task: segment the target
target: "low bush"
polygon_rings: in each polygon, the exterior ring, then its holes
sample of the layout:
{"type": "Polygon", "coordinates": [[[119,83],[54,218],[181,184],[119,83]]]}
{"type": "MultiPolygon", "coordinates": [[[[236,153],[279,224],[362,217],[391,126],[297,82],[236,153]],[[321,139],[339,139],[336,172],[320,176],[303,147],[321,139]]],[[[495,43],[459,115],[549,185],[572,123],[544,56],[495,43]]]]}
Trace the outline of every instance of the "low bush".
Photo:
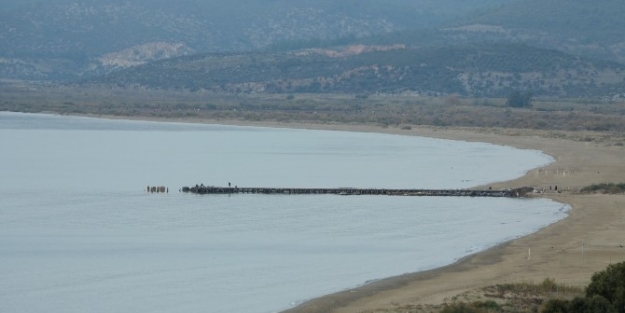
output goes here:
{"type": "Polygon", "coordinates": [[[572,294],[574,295],[582,293],[582,289],[578,287],[559,284],[552,278],[545,278],[542,282],[538,284],[534,283],[521,283],[507,284],[497,285],[496,288],[500,294],[504,294],[506,292],[524,293],[533,294],[546,294],[550,293],[565,294],[572,294]]]}
{"type": "Polygon", "coordinates": [[[585,187],[581,189],[581,192],[586,193],[595,193],[614,194],[625,193],[625,183],[602,183],[598,184],[594,184],[585,187]]]}
{"type": "Polygon", "coordinates": [[[595,295],[596,296],[583,298],[581,297],[577,297],[570,301],[555,299],[548,301],[544,306],[541,312],[544,313],[616,313],[618,312],[612,304],[608,300],[601,296],[595,295]]]}
{"type": "Polygon", "coordinates": [[[458,304],[453,304],[446,307],[440,312],[443,313],[477,313],[478,311],[474,308],[469,307],[467,304],[463,303],[456,303],[458,304]]]}
{"type": "Polygon", "coordinates": [[[554,299],[547,301],[542,309],[541,313],[625,313],[625,262],[611,265],[605,270],[595,273],[592,277],[591,282],[587,288],[585,297],[577,297],[570,301],[554,299]]]}

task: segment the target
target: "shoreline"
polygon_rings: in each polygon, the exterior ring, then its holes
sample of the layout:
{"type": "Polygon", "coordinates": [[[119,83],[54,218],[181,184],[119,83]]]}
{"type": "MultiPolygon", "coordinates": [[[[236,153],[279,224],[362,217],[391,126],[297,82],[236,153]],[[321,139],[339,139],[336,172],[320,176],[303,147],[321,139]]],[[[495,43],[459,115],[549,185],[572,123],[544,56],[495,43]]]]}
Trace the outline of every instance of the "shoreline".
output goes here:
{"type": "Polygon", "coordinates": [[[553,278],[559,283],[578,286],[585,286],[594,272],[604,269],[608,264],[625,261],[625,200],[625,195],[580,195],[572,192],[582,187],[595,183],[625,181],[625,148],[607,145],[603,143],[575,141],[568,139],[539,137],[536,130],[506,130],[422,127],[413,127],[409,130],[365,125],[316,124],[302,123],[252,122],[230,120],[170,119],[85,115],[74,115],[85,117],[110,119],[264,127],[385,133],[390,134],[487,143],[540,151],[554,159],[552,163],[529,171],[523,176],[507,181],[488,184],[495,189],[530,186],[545,189],[547,193],[536,195],[566,204],[570,207],[567,217],[533,233],[462,258],[452,264],[426,271],[411,273],[379,280],[360,286],[309,300],[282,312],[373,312],[378,309],[389,310],[407,305],[440,304],[461,293],[490,285],[514,282],[539,282],[546,278],[553,278]],[[558,186],[561,193],[549,192],[549,187],[558,186]],[[582,255],[582,244],[586,250],[582,255]],[[528,260],[528,249],[532,250],[528,260]]]}
{"type": "MultiPolygon", "coordinates": [[[[561,194],[554,191],[538,195],[570,206],[567,217],[532,233],[460,259],[454,263],[434,269],[387,278],[365,285],[309,300],[282,313],[307,312],[372,312],[376,310],[389,310],[408,305],[439,305],[464,292],[491,285],[514,282],[539,282],[546,278],[553,278],[560,283],[582,287],[586,285],[594,272],[604,269],[608,264],[625,261],[625,206],[625,195],[580,195],[572,192],[593,183],[622,181],[625,176],[625,149],[588,143],[518,134],[511,136],[487,133],[459,131],[455,129],[434,129],[425,127],[409,131],[380,129],[379,132],[504,145],[522,149],[531,149],[540,151],[554,159],[552,163],[529,171],[524,175],[512,180],[490,184],[496,189],[529,186],[546,189],[560,185],[561,194]],[[582,256],[582,244],[585,244],[586,254],[582,256]],[[527,259],[528,249],[532,249],[531,258],[527,259]]],[[[338,130],[353,130],[348,126],[338,130]]]]}
{"type": "MultiPolygon", "coordinates": [[[[512,130],[510,136],[487,132],[474,132],[459,128],[414,127],[409,130],[363,125],[325,125],[302,123],[247,122],[226,120],[180,120],[176,122],[187,122],[226,125],[324,130],[368,132],[487,143],[539,151],[553,158],[553,162],[544,166],[530,170],[523,176],[507,181],[488,184],[496,189],[530,186],[547,190],[558,185],[563,193],[554,192],[537,195],[568,205],[567,217],[530,234],[462,258],[451,264],[433,269],[378,280],[364,285],[308,300],[282,312],[286,313],[331,312],[351,313],[387,310],[408,305],[441,304],[461,293],[494,284],[527,281],[539,282],[548,277],[566,285],[585,286],[594,272],[604,269],[609,263],[625,261],[625,250],[618,245],[625,244],[625,209],[625,195],[579,195],[571,192],[593,183],[625,181],[625,148],[563,139],[538,137],[533,131],[512,130]],[[587,256],[579,262],[582,242],[585,242],[587,256]],[[532,250],[531,259],[527,260],[528,249],[532,250]]],[[[487,186],[473,186],[481,189],[487,186]]]]}

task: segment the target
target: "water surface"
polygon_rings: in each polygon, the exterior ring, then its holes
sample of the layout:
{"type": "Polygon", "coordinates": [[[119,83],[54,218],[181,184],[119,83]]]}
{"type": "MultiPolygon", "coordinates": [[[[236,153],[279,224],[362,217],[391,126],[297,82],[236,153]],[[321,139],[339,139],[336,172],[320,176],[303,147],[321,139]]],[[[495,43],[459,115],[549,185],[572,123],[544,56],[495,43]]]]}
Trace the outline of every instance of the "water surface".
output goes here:
{"type": "Polygon", "coordinates": [[[201,196],[177,193],[180,186],[198,184],[281,187],[464,188],[517,177],[532,168],[551,162],[550,158],[538,152],[493,145],[380,134],[104,120],[32,114],[0,113],[0,269],[0,312],[274,312],[307,299],[362,284],[366,281],[441,266],[468,254],[536,230],[564,217],[565,207],[549,200],[407,197],[310,195],[294,196],[237,195],[201,196]],[[170,194],[148,194],[144,190],[147,185],[166,185],[170,194]]]}

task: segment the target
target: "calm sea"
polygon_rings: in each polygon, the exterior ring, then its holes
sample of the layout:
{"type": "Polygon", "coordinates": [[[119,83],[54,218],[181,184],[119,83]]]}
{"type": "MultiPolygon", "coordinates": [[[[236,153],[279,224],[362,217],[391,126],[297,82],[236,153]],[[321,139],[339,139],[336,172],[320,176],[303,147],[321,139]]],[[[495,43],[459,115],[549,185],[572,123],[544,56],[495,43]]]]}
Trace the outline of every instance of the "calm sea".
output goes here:
{"type": "Polygon", "coordinates": [[[463,188],[514,178],[553,160],[540,152],[493,145],[381,134],[107,120],[0,112],[0,312],[275,312],[320,295],[354,287],[375,279],[437,267],[493,245],[529,233],[565,217],[567,207],[548,200],[309,195],[295,196],[236,195],[232,196],[197,196],[177,192],[187,184],[293,187],[452,188],[463,188]],[[169,194],[147,194],[144,189],[149,185],[167,185],[169,194]]]}

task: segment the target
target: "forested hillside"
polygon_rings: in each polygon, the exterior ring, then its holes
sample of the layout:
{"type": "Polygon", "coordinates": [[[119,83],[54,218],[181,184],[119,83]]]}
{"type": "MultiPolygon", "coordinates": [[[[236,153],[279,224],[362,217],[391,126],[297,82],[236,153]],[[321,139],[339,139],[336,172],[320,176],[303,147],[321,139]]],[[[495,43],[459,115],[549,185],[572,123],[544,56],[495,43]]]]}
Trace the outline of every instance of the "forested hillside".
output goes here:
{"type": "MultiPolygon", "coordinates": [[[[625,23],[625,1],[552,0],[548,1],[532,0],[516,0],[504,5],[494,7],[477,15],[465,15],[443,26],[432,29],[417,29],[403,30],[350,40],[349,44],[362,44],[379,45],[402,44],[420,47],[436,47],[466,43],[498,42],[503,43],[520,43],[541,48],[558,50],[569,54],[625,63],[625,23]]],[[[315,45],[310,43],[306,46],[315,45]]]]}
{"type": "Polygon", "coordinates": [[[70,79],[77,76],[95,74],[160,59],[196,53],[247,51],[260,49],[276,43],[292,41],[329,40],[340,38],[357,38],[404,29],[431,28],[444,24],[459,16],[470,15],[513,0],[396,0],[392,1],[368,0],[343,0],[339,1],[321,0],[241,0],[219,1],[184,0],[57,0],[53,1],[33,0],[0,0],[0,78],[31,79],[70,79]]]}
{"type": "Polygon", "coordinates": [[[445,44],[451,42],[509,42],[522,43],[542,48],[555,49],[571,54],[620,62],[625,62],[625,21],[625,1],[552,0],[548,1],[534,0],[518,0],[474,18],[462,18],[454,23],[437,31],[433,34],[421,32],[407,32],[415,37],[411,39],[409,34],[407,40],[416,44],[445,44]]]}
{"type": "Polygon", "coordinates": [[[201,90],[284,92],[312,91],[379,92],[459,93],[477,95],[498,95],[512,89],[530,90],[538,94],[557,95],[609,96],[622,93],[620,68],[625,62],[625,1],[551,0],[396,0],[392,1],[370,0],[234,0],[228,1],[174,0],[86,0],[28,1],[0,0],[0,80],[86,81],[124,85],[139,84],[152,88],[201,90]],[[201,76],[203,63],[194,60],[209,58],[228,63],[222,58],[251,58],[261,63],[243,63],[240,67],[225,67],[208,78],[201,76]],[[323,58],[323,53],[310,53],[316,49],[339,51],[362,46],[363,53],[323,58]],[[188,69],[181,71],[170,66],[171,62],[182,62],[188,69]],[[173,61],[160,62],[129,70],[124,69],[164,59],[173,61]],[[401,49],[376,51],[377,47],[405,47],[401,49]],[[189,76],[196,77],[197,82],[191,82],[189,76]],[[291,67],[292,62],[305,64],[291,67]]]}
{"type": "Polygon", "coordinates": [[[625,28],[625,19],[622,18],[625,11],[625,2],[614,0],[591,1],[585,0],[552,0],[548,1],[534,0],[514,1],[506,6],[470,20],[470,22],[491,25],[499,25],[509,29],[517,29],[543,31],[556,35],[560,35],[572,40],[576,39],[586,43],[594,42],[608,44],[612,44],[616,41],[624,41],[623,32],[625,28]]]}
{"type": "Polygon", "coordinates": [[[537,95],[577,97],[618,96],[625,93],[624,84],[625,65],[613,62],[589,60],[572,56],[553,50],[538,49],[523,45],[495,44],[469,44],[457,46],[419,49],[399,46],[379,47],[370,51],[362,51],[363,47],[355,47],[345,50],[328,50],[318,49],[281,53],[210,54],[185,57],[155,62],[85,81],[84,84],[108,84],[128,87],[139,86],[154,89],[164,89],[237,93],[354,93],[358,94],[385,93],[412,93],[426,95],[457,94],[480,97],[505,96],[513,90],[529,91],[537,95]]]}

